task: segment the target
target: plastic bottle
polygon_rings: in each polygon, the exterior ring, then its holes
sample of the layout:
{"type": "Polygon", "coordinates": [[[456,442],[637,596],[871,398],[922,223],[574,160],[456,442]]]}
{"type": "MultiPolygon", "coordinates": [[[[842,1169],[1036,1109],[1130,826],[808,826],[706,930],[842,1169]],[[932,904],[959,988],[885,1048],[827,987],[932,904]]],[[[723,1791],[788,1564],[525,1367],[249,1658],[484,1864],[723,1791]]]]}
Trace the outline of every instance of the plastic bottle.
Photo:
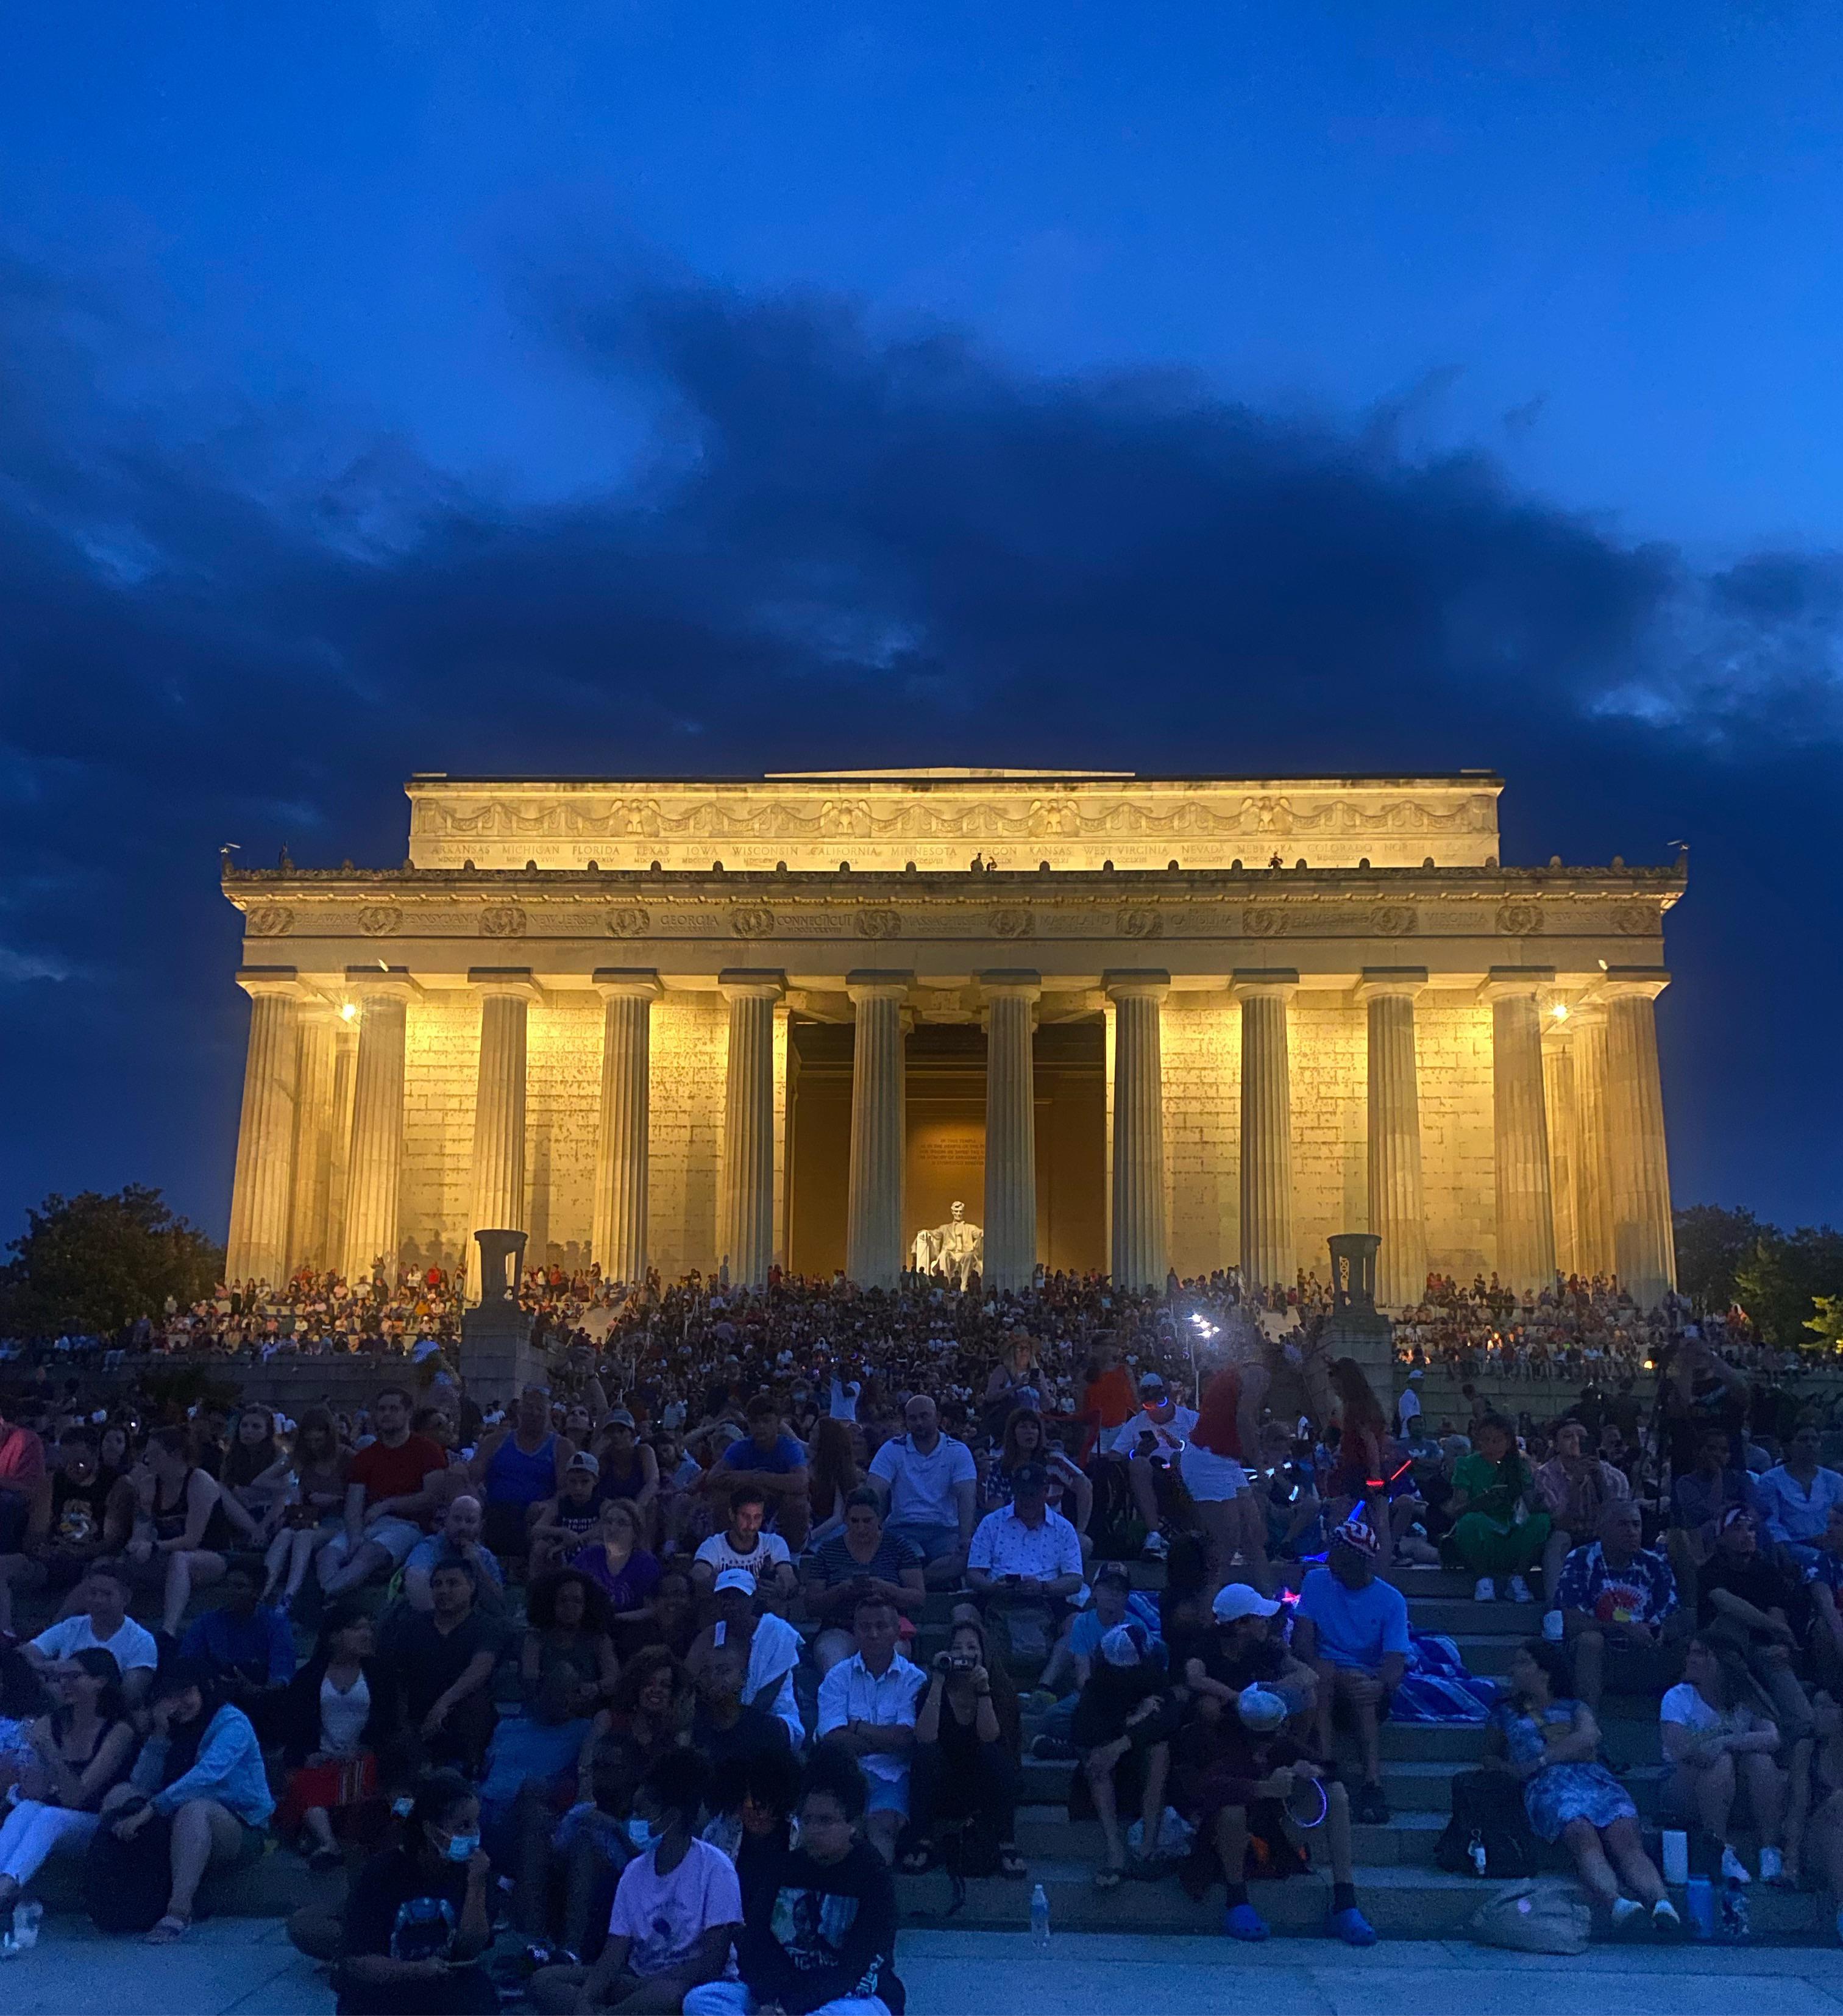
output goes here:
{"type": "Polygon", "coordinates": [[[1051,1931],[1049,1901],[1044,1885],[1040,1882],[1034,1886],[1030,1899],[1030,1926],[1033,1941],[1038,1948],[1047,1948],[1051,1931]]]}
{"type": "Polygon", "coordinates": [[[1686,1886],[1685,1899],[1687,1915],[1694,1937],[1702,1941],[1713,1938],[1715,1931],[1715,1910],[1713,1886],[1706,1877],[1692,1877],[1686,1886]]]}
{"type": "Polygon", "coordinates": [[[1475,1876],[1482,1878],[1486,1874],[1487,1857],[1480,1830],[1475,1829],[1471,1831],[1468,1849],[1468,1856],[1475,1876]]]}

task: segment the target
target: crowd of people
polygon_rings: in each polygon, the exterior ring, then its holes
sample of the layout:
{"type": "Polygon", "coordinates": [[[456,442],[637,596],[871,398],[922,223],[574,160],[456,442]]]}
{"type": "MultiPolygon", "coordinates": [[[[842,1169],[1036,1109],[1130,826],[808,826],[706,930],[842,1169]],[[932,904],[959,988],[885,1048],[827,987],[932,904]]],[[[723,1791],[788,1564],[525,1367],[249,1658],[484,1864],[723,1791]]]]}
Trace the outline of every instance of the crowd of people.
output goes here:
{"type": "Polygon", "coordinates": [[[361,1410],[156,1406],[66,1372],[27,1385],[0,1421],[2,1908],[61,1859],[78,1864],[98,1921],[182,1941],[204,1882],[276,1840],[321,1871],[363,1863],[342,1916],[303,1910],[295,1937],[332,1964],[346,2011],[494,2008],[510,1978],[541,2009],[899,2010],[895,1874],[1028,1880],[1015,1820],[1026,1755],[1071,1763],[1070,1817],[1096,1823],[1095,1888],[1173,1877],[1199,1897],[1220,1885],[1230,1938],[1266,1935],[1249,1881],[1323,1865],[1335,1937],[1373,1941],[1356,1888],[1355,1827],[1389,1822],[1380,1733],[1418,1653],[1393,1570],[1443,1564],[1542,1615],[1493,1712],[1491,1768],[1515,1791],[1518,1825],[1566,1849],[1613,1922],[1679,1929],[1625,1789],[1599,1758],[1605,1694],[1658,1697],[1672,1800],[1733,1880],[1843,1881],[1843,1477],[1825,1463],[1824,1428],[1747,1373],[1722,1325],[1661,1334],[1651,1380],[1593,1360],[1580,1390],[1508,1420],[1471,1395],[1465,1420],[1428,1420],[1411,1375],[1391,1413],[1354,1359],[1333,1357],[1314,1294],[1245,1301],[1227,1276],[1141,1298],[1067,1277],[1003,1298],[918,1283],[893,1294],[778,1280],[757,1292],[697,1282],[616,1296],[562,1275],[526,1283],[548,1378],[485,1409],[457,1372],[442,1282],[396,1287],[408,1345],[361,1410]]]}

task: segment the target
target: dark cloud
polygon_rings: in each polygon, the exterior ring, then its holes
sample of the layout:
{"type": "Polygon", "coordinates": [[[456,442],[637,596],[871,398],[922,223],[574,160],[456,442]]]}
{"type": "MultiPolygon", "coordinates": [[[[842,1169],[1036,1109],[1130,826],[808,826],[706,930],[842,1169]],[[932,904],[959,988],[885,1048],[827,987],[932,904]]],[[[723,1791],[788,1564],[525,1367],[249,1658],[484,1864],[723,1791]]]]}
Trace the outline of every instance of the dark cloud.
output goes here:
{"type": "Polygon", "coordinates": [[[1664,1008],[1680,1191],[1816,1216],[1836,1190],[1839,1094],[1807,1061],[1827,1052],[1839,980],[1828,825],[1843,578],[1835,556],[1758,556],[1710,574],[1515,491],[1482,455],[1413,459],[1389,425],[1318,432],[1253,412],[1176,375],[1032,380],[940,331],[880,333],[836,300],[742,298],[697,285],[550,286],[534,311],[585,398],[652,414],[648,452],[607,495],[522,507],[426,466],[400,441],[360,437],[348,416],[182,410],[148,397],[130,321],[38,271],[0,266],[0,1038],[18,1098],[0,1165],[0,1216],[49,1186],[151,1179],[215,1223],[227,1192],[243,1016],[228,979],[236,936],[215,887],[216,846],[240,841],[250,861],[401,859],[409,771],[739,772],[871,761],[1121,764],[1151,772],[1502,768],[1511,858],[1662,859],[1678,837],[1694,845],[1692,891],[1672,934],[1681,985],[1664,1008]]]}

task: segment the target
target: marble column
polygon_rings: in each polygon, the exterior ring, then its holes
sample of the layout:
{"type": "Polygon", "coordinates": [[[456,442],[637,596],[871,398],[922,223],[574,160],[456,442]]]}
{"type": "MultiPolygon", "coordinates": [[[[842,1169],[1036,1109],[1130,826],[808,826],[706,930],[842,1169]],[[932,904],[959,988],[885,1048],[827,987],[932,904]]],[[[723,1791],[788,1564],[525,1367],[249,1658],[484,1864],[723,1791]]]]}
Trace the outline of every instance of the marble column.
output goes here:
{"type": "Polygon", "coordinates": [[[341,1272],[350,1283],[370,1280],[379,1262],[393,1283],[397,1264],[399,1187],[403,1149],[407,1006],[418,991],[405,970],[347,970],[347,991],[359,1006],[341,1272]]]}
{"type": "Polygon", "coordinates": [[[1608,1078],[1608,1013],[1605,1006],[1593,1003],[1572,1009],[1566,1025],[1572,1056],[1575,1116],[1575,1270],[1587,1278],[1611,1276],[1615,1266],[1612,1228],[1608,1078]]]}
{"type": "Polygon", "coordinates": [[[1162,1071],[1161,1014],[1162,1001],[1169,991],[1169,975],[1163,971],[1128,971],[1104,974],[1103,985],[1116,1010],[1111,1276],[1116,1284],[1128,1291],[1163,1285],[1168,1266],[1162,1071]]]}
{"type": "Polygon", "coordinates": [[[913,974],[860,971],[846,975],[846,992],[855,1009],[849,1157],[846,1276],[860,1287],[894,1288],[904,1269],[904,1170],[906,1120],[906,1041],[903,1023],[904,1004],[914,980],[913,974]]]}
{"type": "Polygon", "coordinates": [[[593,974],[593,984],[605,1003],[602,1060],[591,1251],[605,1281],[634,1283],[644,1281],[647,1269],[650,1115],[651,1008],[663,991],[657,974],[648,970],[599,969],[593,974]]]}
{"type": "Polygon", "coordinates": [[[1565,1021],[1552,1018],[1544,1029],[1543,1042],[1545,1104],[1547,1116],[1557,1271],[1565,1276],[1578,1272],[1578,1118],[1574,1089],[1574,1055],[1565,1021]]]}
{"type": "Polygon", "coordinates": [[[260,1280],[278,1287],[286,1281],[298,1065],[299,983],[293,967],[245,967],[236,977],[252,1001],[226,1265],[231,1280],[260,1280]]]}
{"type": "Polygon", "coordinates": [[[1421,1301],[1428,1273],[1416,1035],[1416,1002],[1427,981],[1426,969],[1366,969],[1356,997],[1367,1006],[1367,1230],[1379,1236],[1376,1292],[1378,1305],[1393,1310],[1421,1301]]]}
{"type": "Polygon", "coordinates": [[[470,985],[480,998],[481,1017],[471,1166],[468,1298],[476,1301],[480,1294],[480,1250],[472,1236],[481,1229],[524,1230],[525,1221],[526,1064],[529,1006],[541,995],[528,969],[473,968],[468,973],[470,985]]]}
{"type": "Polygon", "coordinates": [[[1555,1270],[1555,1244],[1542,1049],[1542,993],[1554,983],[1552,970],[1493,969],[1483,993],[1492,1004],[1493,1020],[1494,1154],[1497,1237],[1496,1272],[1502,1286],[1518,1293],[1551,1286],[1555,1270]]]}
{"type": "Polygon", "coordinates": [[[1238,970],[1233,977],[1230,991],[1241,1008],[1240,1186],[1241,1265],[1243,1280],[1251,1287],[1292,1286],[1298,1266],[1293,1226],[1288,1003],[1299,988],[1296,969],[1238,970]]]}
{"type": "Polygon", "coordinates": [[[348,998],[342,1001],[336,1012],[333,1072],[325,1266],[338,1270],[343,1259],[349,1163],[351,1147],[358,1035],[358,1003],[348,998]]]}
{"type": "Polygon", "coordinates": [[[332,1003],[319,998],[302,1001],[299,1010],[296,1108],[289,1244],[289,1269],[324,1269],[332,1264],[330,1221],[336,1114],[335,1088],[339,1018],[332,1003]]]}
{"type": "Polygon", "coordinates": [[[1662,969],[1613,969],[1608,972],[1603,992],[1608,1001],[1608,1089],[1611,1212],[1615,1268],[1620,1281],[1641,1309],[1654,1309],[1676,1284],[1672,1219],[1654,1003],[1670,979],[1662,969]]]}
{"type": "Polygon", "coordinates": [[[1036,1003],[1040,995],[1040,976],[1034,971],[1015,970],[983,974],[979,979],[987,1004],[987,1035],[983,1283],[997,1290],[1026,1291],[1034,1281],[1037,1230],[1033,1034],[1036,1003]]]}
{"type": "Polygon", "coordinates": [[[785,975],[778,972],[731,970],[719,975],[720,988],[728,1004],[728,1031],[718,1233],[720,1256],[728,1265],[731,1283],[755,1286],[766,1282],[774,1248],[774,1006],[785,992],[785,975]]]}

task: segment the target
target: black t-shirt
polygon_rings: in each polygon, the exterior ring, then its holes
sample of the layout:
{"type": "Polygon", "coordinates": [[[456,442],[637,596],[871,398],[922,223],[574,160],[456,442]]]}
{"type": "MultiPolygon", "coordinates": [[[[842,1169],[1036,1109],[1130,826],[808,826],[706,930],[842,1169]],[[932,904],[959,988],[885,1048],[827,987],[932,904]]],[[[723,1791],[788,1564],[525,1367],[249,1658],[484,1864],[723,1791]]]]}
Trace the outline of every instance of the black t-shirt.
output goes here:
{"type": "MultiPolygon", "coordinates": [[[[468,1870],[462,1864],[445,1865],[433,1881],[420,1858],[400,1846],[373,1856],[350,1887],[343,1919],[343,1950],[347,1956],[383,1956],[408,1961],[449,1957],[457,1934],[466,1892],[468,1870]]],[[[347,1982],[343,1985],[338,2003],[339,2016],[405,2016],[429,2007],[427,1984],[382,1985],[347,1982]]]]}
{"type": "Polygon", "coordinates": [[[62,1471],[52,1476],[51,1521],[47,1539],[52,1548],[82,1553],[95,1551],[102,1541],[106,1507],[113,1479],[99,1474],[88,1485],[79,1485],[62,1471]]]}
{"type": "Polygon", "coordinates": [[[788,1748],[789,1740],[786,1723],[756,1705],[744,1705],[736,1722],[727,1730],[718,1730],[707,1718],[700,1705],[695,1715],[692,1730],[692,1744],[712,1765],[720,1766],[737,1759],[768,1750],[788,1748]]]}
{"type": "Polygon", "coordinates": [[[1208,1678],[1238,1690],[1253,1685],[1269,1685],[1277,1681],[1284,1665],[1284,1648],[1271,1638],[1259,1640],[1236,1658],[1230,1657],[1228,1635],[1220,1629],[1212,1631],[1202,1648],[1191,1655],[1202,1658],[1208,1678]]]}
{"type": "MultiPolygon", "coordinates": [[[[1720,1614],[1713,1604],[1714,1592],[1722,1589],[1764,1612],[1782,1609],[1792,1629],[1802,1636],[1808,1602],[1801,1584],[1768,1558],[1758,1553],[1741,1561],[1729,1561],[1719,1551],[1698,1571],[1698,1626],[1704,1629],[1712,1624],[1720,1614]]],[[[1756,1630],[1751,1635],[1757,1643],[1772,1643],[1769,1635],[1756,1630]]]]}
{"type": "Polygon", "coordinates": [[[745,1904],[745,1921],[738,1947],[742,1978],[757,2002],[778,2002],[789,2016],[802,2016],[836,2000],[876,1996],[896,2016],[904,2016],[906,1995],[893,1965],[896,1926],[895,1894],[890,1873],[875,1850],[860,1838],[837,1863],[828,1867],[796,1849],[784,1854],[777,1867],[752,1877],[745,1904]]]}
{"type": "Polygon", "coordinates": [[[478,1652],[490,1651],[497,1658],[502,1642],[498,1628],[476,1608],[464,1622],[445,1636],[437,1629],[433,1614],[416,1612],[396,1629],[385,1654],[385,1662],[401,1676],[408,1719],[419,1723],[438,1698],[455,1683],[478,1652]]]}

